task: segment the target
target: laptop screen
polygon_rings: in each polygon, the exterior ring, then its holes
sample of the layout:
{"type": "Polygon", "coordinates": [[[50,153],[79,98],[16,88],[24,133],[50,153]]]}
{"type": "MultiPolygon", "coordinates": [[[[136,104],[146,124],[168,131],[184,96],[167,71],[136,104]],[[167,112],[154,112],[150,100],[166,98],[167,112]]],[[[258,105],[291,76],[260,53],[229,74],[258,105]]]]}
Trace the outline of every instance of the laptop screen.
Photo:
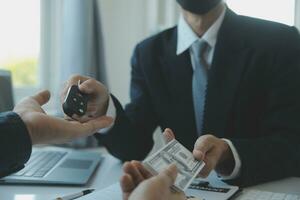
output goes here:
{"type": "Polygon", "coordinates": [[[12,110],[14,106],[13,91],[11,76],[11,74],[9,71],[1,70],[0,71],[0,112],[10,111],[12,110]]]}

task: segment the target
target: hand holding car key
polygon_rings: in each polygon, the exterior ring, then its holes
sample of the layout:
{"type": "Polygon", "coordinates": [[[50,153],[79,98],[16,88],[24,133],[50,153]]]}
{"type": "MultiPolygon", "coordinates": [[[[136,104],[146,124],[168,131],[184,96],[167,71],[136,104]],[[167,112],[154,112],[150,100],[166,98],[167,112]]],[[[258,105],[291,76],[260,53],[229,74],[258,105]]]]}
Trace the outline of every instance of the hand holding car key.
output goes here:
{"type": "Polygon", "coordinates": [[[95,79],[88,77],[77,75],[73,75],[69,80],[65,82],[64,87],[61,93],[61,102],[64,112],[66,112],[66,119],[70,118],[70,115],[72,115],[72,120],[78,121],[84,123],[102,116],[111,115],[107,114],[108,110],[108,106],[110,101],[110,95],[107,88],[100,82],[95,79]],[[68,97],[68,96],[76,95],[76,100],[68,97]],[[79,100],[83,100],[78,103],[73,102],[79,100]]]}
{"type": "Polygon", "coordinates": [[[67,93],[66,97],[63,104],[63,110],[65,114],[72,118],[75,114],[79,116],[83,116],[86,113],[87,109],[88,97],[87,95],[80,92],[79,87],[80,82],[79,80],[78,85],[72,85],[69,89],[67,93]]]}

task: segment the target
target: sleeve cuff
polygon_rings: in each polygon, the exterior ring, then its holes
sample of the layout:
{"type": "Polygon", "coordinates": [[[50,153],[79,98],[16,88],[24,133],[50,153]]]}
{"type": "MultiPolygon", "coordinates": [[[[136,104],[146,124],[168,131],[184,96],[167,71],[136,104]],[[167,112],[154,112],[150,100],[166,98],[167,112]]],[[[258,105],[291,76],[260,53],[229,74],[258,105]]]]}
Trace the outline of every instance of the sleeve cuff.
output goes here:
{"type": "Polygon", "coordinates": [[[235,162],[235,166],[232,172],[229,176],[224,176],[219,174],[220,179],[225,180],[231,180],[236,178],[240,175],[241,165],[242,165],[241,160],[238,153],[236,149],[231,141],[227,139],[223,139],[229,146],[233,154],[234,160],[235,162]]]}
{"type": "Polygon", "coordinates": [[[4,152],[0,152],[0,162],[6,163],[4,164],[6,165],[0,166],[0,176],[7,175],[13,172],[17,169],[21,168],[22,165],[28,161],[31,154],[32,146],[31,140],[26,126],[20,117],[16,113],[12,112],[5,113],[0,113],[0,126],[1,132],[0,136],[1,140],[1,148],[4,152]],[[1,170],[4,170],[2,174],[1,170]]]}
{"type": "MultiPolygon", "coordinates": [[[[117,114],[116,113],[116,108],[113,101],[111,95],[109,98],[108,110],[107,108],[106,116],[111,117],[114,119],[115,119],[117,114]]],[[[98,130],[97,133],[100,134],[104,135],[108,133],[112,128],[114,125],[114,123],[112,123],[109,127],[101,129],[98,130]]]]}

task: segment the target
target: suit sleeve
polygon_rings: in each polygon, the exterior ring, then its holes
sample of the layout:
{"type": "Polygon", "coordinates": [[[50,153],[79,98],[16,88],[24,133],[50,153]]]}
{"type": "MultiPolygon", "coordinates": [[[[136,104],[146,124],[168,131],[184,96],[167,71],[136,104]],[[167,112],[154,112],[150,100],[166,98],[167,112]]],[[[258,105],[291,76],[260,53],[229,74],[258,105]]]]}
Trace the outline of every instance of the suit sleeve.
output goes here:
{"type": "Polygon", "coordinates": [[[16,113],[10,112],[0,114],[0,177],[3,177],[12,173],[24,167],[24,163],[26,163],[30,157],[31,153],[32,146],[30,137],[27,130],[26,126],[19,116],[16,113]]]}
{"type": "Polygon", "coordinates": [[[108,151],[113,155],[123,161],[135,159],[136,160],[140,160],[144,159],[151,149],[153,145],[153,140],[152,135],[157,125],[157,118],[152,105],[142,67],[142,63],[139,60],[139,50],[138,45],[134,52],[131,62],[132,67],[130,93],[131,102],[127,104],[124,110],[118,100],[112,95],[113,100],[116,107],[117,116],[115,120],[115,123],[111,130],[106,134],[97,134],[94,136],[98,138],[99,143],[107,147],[108,151]]]}
{"type": "Polygon", "coordinates": [[[233,183],[243,186],[253,185],[259,183],[292,176],[300,176],[300,94],[299,90],[300,86],[300,62],[299,58],[300,52],[300,41],[298,33],[290,35],[291,40],[283,40],[284,44],[275,56],[274,63],[271,69],[267,72],[270,77],[266,80],[271,80],[267,83],[268,93],[267,108],[265,113],[261,117],[261,134],[263,137],[252,139],[230,139],[233,143],[239,153],[242,162],[241,173],[238,179],[234,180],[233,183]]]}

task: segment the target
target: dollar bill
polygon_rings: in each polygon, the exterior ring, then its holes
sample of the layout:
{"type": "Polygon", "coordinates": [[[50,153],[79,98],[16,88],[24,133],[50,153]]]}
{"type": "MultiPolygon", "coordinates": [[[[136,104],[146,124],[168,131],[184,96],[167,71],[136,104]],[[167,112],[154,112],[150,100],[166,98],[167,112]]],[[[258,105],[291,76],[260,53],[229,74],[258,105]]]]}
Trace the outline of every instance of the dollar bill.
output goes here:
{"type": "Polygon", "coordinates": [[[178,171],[178,175],[174,184],[171,188],[177,191],[185,191],[196,177],[204,166],[206,164],[202,161],[195,160],[193,154],[175,139],[171,141],[158,151],[144,160],[143,163],[146,168],[154,175],[158,174],[160,172],[170,165],[174,163],[177,167],[178,171]]]}

